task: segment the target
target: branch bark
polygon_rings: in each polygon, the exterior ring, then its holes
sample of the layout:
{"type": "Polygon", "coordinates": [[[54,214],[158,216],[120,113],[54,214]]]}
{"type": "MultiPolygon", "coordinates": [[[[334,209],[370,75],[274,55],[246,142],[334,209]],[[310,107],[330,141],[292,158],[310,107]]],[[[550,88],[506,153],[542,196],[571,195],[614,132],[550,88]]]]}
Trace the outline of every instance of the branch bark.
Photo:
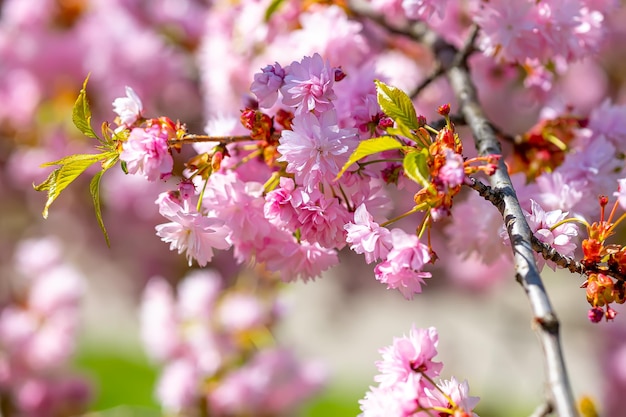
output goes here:
{"type": "MultiPolygon", "coordinates": [[[[533,243],[533,235],[524,216],[503,159],[501,157],[496,173],[490,177],[491,187],[503,197],[496,206],[502,215],[511,241],[515,264],[516,278],[526,292],[534,318],[535,325],[544,354],[550,401],[560,417],[576,417],[577,413],[565,365],[559,334],[559,322],[544,286],[534,258],[533,243]]],[[[479,103],[477,92],[466,65],[466,59],[471,46],[466,44],[460,51],[424,26],[411,21],[402,27],[390,25],[374,12],[366,2],[359,0],[349,1],[350,9],[359,16],[371,18],[394,33],[407,36],[430,47],[443,70],[459,103],[460,113],[472,131],[479,155],[497,154],[501,156],[501,148],[493,128],[486,117],[479,103]]],[[[475,28],[471,36],[475,36],[475,28]]]]}

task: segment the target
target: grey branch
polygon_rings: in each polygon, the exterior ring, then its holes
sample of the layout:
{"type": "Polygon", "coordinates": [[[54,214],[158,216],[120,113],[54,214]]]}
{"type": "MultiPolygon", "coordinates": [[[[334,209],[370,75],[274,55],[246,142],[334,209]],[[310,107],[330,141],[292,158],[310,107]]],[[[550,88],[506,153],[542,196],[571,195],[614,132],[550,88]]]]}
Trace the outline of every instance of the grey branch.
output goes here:
{"type": "MultiPolygon", "coordinates": [[[[564,256],[551,246],[545,243],[540,241],[533,235],[531,243],[534,251],[542,255],[544,259],[551,261],[560,267],[568,270],[573,273],[584,274],[588,271],[583,264],[572,258],[564,256]]],[[[471,177],[469,187],[474,189],[480,195],[495,206],[500,207],[503,203],[503,198],[499,193],[495,192],[492,188],[471,177]]],[[[610,271],[604,271],[604,273],[610,275],[610,271]]]]}
{"type": "MultiPolygon", "coordinates": [[[[544,354],[551,403],[560,417],[575,417],[577,413],[563,357],[559,334],[559,323],[541,279],[534,257],[532,233],[524,216],[503,159],[500,159],[496,173],[490,177],[491,187],[503,197],[497,207],[503,217],[512,246],[517,280],[523,287],[529,300],[539,338],[544,354]]],[[[351,0],[348,5],[357,16],[371,18],[394,33],[409,37],[426,45],[432,50],[438,63],[442,67],[459,102],[460,113],[472,131],[479,155],[497,154],[501,156],[501,148],[493,128],[484,114],[478,100],[476,89],[466,66],[466,59],[471,47],[466,44],[467,50],[458,50],[422,24],[410,22],[402,27],[392,26],[371,10],[370,4],[361,0],[351,0]]],[[[476,33],[474,28],[472,38],[476,33]]]]}

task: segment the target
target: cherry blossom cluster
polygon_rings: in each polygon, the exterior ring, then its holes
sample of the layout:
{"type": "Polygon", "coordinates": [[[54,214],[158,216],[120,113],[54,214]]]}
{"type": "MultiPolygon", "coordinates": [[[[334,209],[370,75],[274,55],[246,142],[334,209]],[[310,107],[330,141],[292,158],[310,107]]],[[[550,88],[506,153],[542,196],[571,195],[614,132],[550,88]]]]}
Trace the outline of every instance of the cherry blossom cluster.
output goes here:
{"type": "MultiPolygon", "coordinates": [[[[476,272],[476,281],[485,284],[511,263],[508,235],[497,238],[503,222],[497,210],[474,193],[457,197],[468,176],[477,172],[472,162],[483,162],[487,174],[498,160],[475,160],[462,154],[460,131],[447,121],[445,128],[429,130],[420,116],[418,128],[403,132],[396,117],[381,110],[373,79],[410,91],[425,79],[432,65],[431,50],[387,31],[350,10],[350,2],[255,1],[221,2],[184,1],[177,7],[133,7],[126,1],[71,2],[6,0],[0,18],[12,24],[0,26],[1,98],[16,105],[0,109],[0,120],[19,126],[36,112],[36,103],[60,88],[45,76],[60,64],[63,75],[81,80],[90,69],[101,97],[132,84],[146,103],[160,101],[198,109],[196,91],[187,87],[181,62],[197,61],[205,101],[206,135],[189,135],[184,125],[164,117],[146,118],[142,101],[132,89],[113,103],[119,127],[109,133],[118,146],[113,158],[100,161],[106,167],[119,156],[124,171],[152,182],[124,189],[120,176],[109,186],[108,207],[124,205],[148,195],[166,221],[155,228],[158,236],[189,261],[204,267],[213,260],[214,250],[232,249],[238,263],[256,262],[285,280],[314,278],[340,261],[337,252],[347,245],[373,264],[376,279],[411,299],[432,275],[424,269],[437,258],[432,246],[447,257],[442,268],[476,272]],[[427,155],[413,158],[423,169],[406,170],[402,160],[409,151],[393,148],[352,161],[362,143],[385,136],[394,137],[402,147],[429,149],[427,155]],[[146,22],[166,28],[175,22],[182,30],[167,37],[178,49],[165,47],[146,22]],[[425,215],[420,217],[389,197],[396,188],[425,215]],[[182,174],[182,180],[170,191],[150,193],[162,181],[182,174]],[[62,60],[55,44],[63,38],[96,41],[62,49],[62,60]],[[198,153],[181,165],[175,156],[189,142],[198,153]],[[86,71],[65,68],[78,57],[86,57],[86,71]],[[108,43],[106,35],[122,25],[124,38],[108,43]],[[446,239],[437,236],[435,220],[443,220],[446,239]],[[402,228],[387,228],[398,219],[416,222],[402,228]],[[194,51],[193,59],[181,58],[181,51],[194,51]],[[146,70],[128,81],[134,67],[146,70]],[[27,64],[30,52],[42,65],[27,64]],[[420,146],[411,141],[416,138],[425,140],[420,146]],[[439,250],[445,239],[449,250],[439,250]]],[[[623,177],[626,136],[626,107],[598,99],[603,87],[589,82],[600,69],[588,56],[600,49],[610,32],[608,21],[619,2],[584,0],[473,0],[460,2],[428,0],[366,0],[392,23],[418,19],[447,41],[460,48],[474,23],[477,36],[468,61],[485,106],[501,137],[513,150],[506,163],[514,175],[516,191],[536,239],[565,256],[576,256],[578,230],[572,219],[593,219],[598,194],[610,195],[623,177]],[[542,109],[539,122],[536,113],[512,109],[542,109]]],[[[610,305],[624,300],[623,247],[604,243],[618,223],[610,218],[587,226],[589,238],[581,244],[588,275],[586,290],[592,322],[616,316],[610,305]]],[[[419,412],[418,407],[441,407],[432,413],[472,413],[466,385],[453,381],[435,386],[426,372],[390,394],[399,400],[399,415],[419,412]]],[[[164,376],[163,402],[170,410],[180,409],[205,374],[189,364],[178,354],[165,358],[173,383],[164,376]]],[[[414,101],[417,111],[434,120],[439,103],[455,102],[446,83],[435,77],[414,101]]],[[[28,151],[12,159],[12,173],[24,171],[38,155],[28,151]]],[[[65,149],[52,139],[45,160],[56,159],[65,149]]],[[[623,207],[625,199],[622,184],[617,196],[623,207]]],[[[377,387],[367,397],[378,404],[377,387]]],[[[191,351],[192,342],[183,341],[181,350],[191,351]]]]}
{"type": "Polygon", "coordinates": [[[480,398],[470,396],[468,381],[460,382],[454,378],[437,383],[433,380],[439,376],[443,366],[440,362],[435,362],[434,359],[437,354],[438,336],[436,329],[432,327],[424,329],[412,327],[408,336],[394,338],[392,345],[379,349],[383,359],[376,363],[379,373],[374,380],[380,384],[369,389],[361,403],[362,417],[383,417],[387,416],[408,417],[423,417],[435,415],[444,416],[471,417],[478,416],[472,412],[480,398]]]}
{"type": "Polygon", "coordinates": [[[275,299],[276,291],[269,282],[259,291],[253,292],[243,286],[226,287],[221,276],[212,269],[193,270],[176,286],[176,293],[164,278],[156,276],[149,281],[144,292],[140,311],[142,340],[150,356],[164,366],[156,388],[156,395],[165,412],[183,415],[207,414],[217,416],[250,415],[262,410],[266,414],[281,415],[289,412],[319,389],[325,381],[326,370],[316,362],[301,363],[290,350],[274,345],[271,333],[272,327],[282,314],[280,303],[275,299]]]}
{"type": "Polygon", "coordinates": [[[59,240],[51,238],[23,240],[16,251],[15,269],[22,279],[17,283],[13,301],[0,309],[0,395],[4,409],[15,415],[30,417],[68,417],[84,410],[91,398],[91,386],[80,376],[68,375],[66,367],[73,353],[80,318],[79,310],[84,288],[84,279],[81,273],[63,259],[59,240]]]}

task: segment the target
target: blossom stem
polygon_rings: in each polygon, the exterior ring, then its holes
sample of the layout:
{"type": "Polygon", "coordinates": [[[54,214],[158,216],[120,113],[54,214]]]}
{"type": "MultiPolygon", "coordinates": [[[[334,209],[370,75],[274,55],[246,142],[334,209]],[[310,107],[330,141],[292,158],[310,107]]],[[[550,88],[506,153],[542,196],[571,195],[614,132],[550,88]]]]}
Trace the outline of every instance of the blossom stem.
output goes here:
{"type": "Polygon", "coordinates": [[[206,176],[208,177],[205,179],[203,187],[198,198],[198,200],[196,209],[199,213],[201,210],[202,203],[203,199],[203,196],[205,192],[210,176],[206,176]]]}
{"type": "Polygon", "coordinates": [[[619,200],[616,200],[613,207],[611,212],[607,221],[610,222],[611,222],[614,216],[618,206],[619,200]]]}
{"type": "Polygon", "coordinates": [[[355,210],[356,209],[352,207],[343,187],[339,183],[339,190],[344,200],[348,211],[350,212],[354,212],[355,210]]]}
{"type": "Polygon", "coordinates": [[[572,217],[574,218],[567,218],[560,221],[556,223],[548,229],[551,231],[553,231],[560,226],[566,223],[579,223],[583,225],[587,228],[591,227],[590,226],[589,223],[585,220],[580,218],[572,217]]]}
{"type": "MultiPolygon", "coordinates": [[[[424,378],[434,386],[441,395],[445,397],[449,404],[455,409],[457,408],[457,405],[450,395],[447,394],[434,382],[435,381],[423,372],[421,372],[422,377],[424,378]]],[[[451,410],[440,407],[433,407],[434,410],[439,411],[450,413],[450,411],[451,410]]]]}
{"type": "Polygon", "coordinates": [[[421,203],[423,204],[417,205],[410,210],[396,217],[381,224],[382,227],[385,227],[410,215],[421,210],[425,209],[428,205],[425,203],[421,203]]]}

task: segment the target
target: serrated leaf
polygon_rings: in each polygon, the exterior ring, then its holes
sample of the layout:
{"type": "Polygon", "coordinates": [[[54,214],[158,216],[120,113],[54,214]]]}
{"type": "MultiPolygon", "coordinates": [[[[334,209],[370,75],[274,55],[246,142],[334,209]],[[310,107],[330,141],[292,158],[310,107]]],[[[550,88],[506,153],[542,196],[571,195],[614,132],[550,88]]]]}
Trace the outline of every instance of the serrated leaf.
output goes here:
{"type": "Polygon", "coordinates": [[[404,156],[403,165],[405,175],[422,186],[423,187],[429,186],[430,180],[430,173],[428,167],[428,149],[425,148],[418,152],[409,152],[404,156]]]}
{"type": "Polygon", "coordinates": [[[101,211],[100,198],[100,180],[106,169],[103,169],[95,174],[90,183],[90,193],[92,197],[93,202],[96,216],[98,223],[103,233],[107,246],[111,247],[109,237],[104,224],[101,211]]]}
{"type": "Polygon", "coordinates": [[[377,95],[377,101],[384,113],[395,121],[398,125],[403,126],[411,130],[416,130],[419,126],[417,116],[412,102],[409,96],[401,90],[395,87],[386,84],[379,80],[375,80],[377,95]]]}
{"type": "Polygon", "coordinates": [[[82,88],[79,93],[79,95],[74,105],[72,113],[72,120],[75,126],[85,135],[92,138],[98,138],[91,126],[91,113],[86,95],[86,86],[89,78],[89,74],[83,84],[82,88]]]}
{"type": "Polygon", "coordinates": [[[93,161],[102,160],[108,157],[110,155],[107,153],[105,154],[76,154],[67,156],[55,161],[44,163],[39,166],[41,167],[59,166],[78,161],[93,161]]]}
{"type": "Polygon", "coordinates": [[[340,178],[347,169],[350,166],[359,160],[367,156],[384,151],[403,148],[405,146],[395,138],[388,136],[381,136],[383,137],[374,138],[362,141],[351,155],[348,161],[344,165],[336,177],[340,178]]]}
{"type": "Polygon", "coordinates": [[[264,20],[266,23],[270,20],[272,16],[279,8],[284,1],[285,0],[273,0],[267,8],[265,13],[264,20]]]}
{"type": "Polygon", "coordinates": [[[58,161],[60,163],[47,163],[42,166],[58,165],[62,165],[52,172],[44,182],[34,187],[36,191],[47,191],[48,197],[42,214],[44,218],[48,218],[48,211],[50,206],[65,188],[70,184],[91,165],[105,157],[101,154],[80,154],[66,157],[58,161]]]}

